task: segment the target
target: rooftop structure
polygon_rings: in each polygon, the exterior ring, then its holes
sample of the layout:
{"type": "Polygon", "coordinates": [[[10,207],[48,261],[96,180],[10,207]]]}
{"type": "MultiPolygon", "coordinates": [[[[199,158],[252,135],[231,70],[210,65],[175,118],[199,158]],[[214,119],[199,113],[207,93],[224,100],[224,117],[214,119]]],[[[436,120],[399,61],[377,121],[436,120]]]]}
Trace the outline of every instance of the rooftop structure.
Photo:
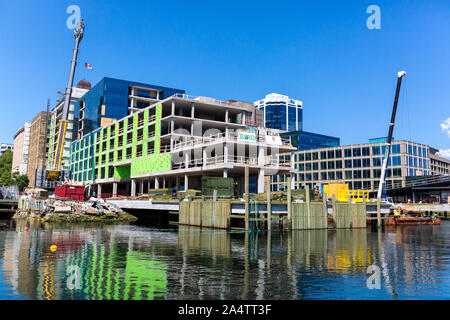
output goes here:
{"type": "Polygon", "coordinates": [[[29,122],[25,122],[24,126],[17,131],[14,136],[14,150],[12,165],[12,173],[18,172],[21,175],[26,175],[27,173],[28,158],[30,139],[30,128],[31,126],[29,122]]]}
{"type": "Polygon", "coordinates": [[[302,101],[292,99],[287,96],[275,93],[267,94],[264,99],[259,100],[254,103],[257,110],[263,110],[264,114],[264,127],[275,129],[286,131],[298,131],[303,129],[302,105],[302,101]]]}

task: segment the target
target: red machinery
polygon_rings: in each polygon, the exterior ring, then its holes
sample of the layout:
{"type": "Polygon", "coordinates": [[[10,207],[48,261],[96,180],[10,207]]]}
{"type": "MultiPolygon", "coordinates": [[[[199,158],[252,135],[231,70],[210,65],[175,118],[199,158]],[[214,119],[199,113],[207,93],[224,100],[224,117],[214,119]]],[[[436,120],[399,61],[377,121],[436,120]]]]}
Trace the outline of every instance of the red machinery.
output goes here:
{"type": "Polygon", "coordinates": [[[55,196],[60,198],[73,199],[80,201],[84,201],[84,190],[85,190],[84,186],[70,185],[64,185],[60,186],[55,187],[55,196]]]}

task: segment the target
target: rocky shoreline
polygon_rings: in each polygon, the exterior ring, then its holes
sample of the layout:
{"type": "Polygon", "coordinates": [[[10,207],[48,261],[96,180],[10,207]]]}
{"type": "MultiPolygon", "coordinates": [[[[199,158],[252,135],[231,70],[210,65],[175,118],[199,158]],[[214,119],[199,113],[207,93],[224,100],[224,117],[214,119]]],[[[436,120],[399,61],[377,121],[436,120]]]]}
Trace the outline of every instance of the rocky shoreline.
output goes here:
{"type": "Polygon", "coordinates": [[[115,221],[133,222],[138,219],[134,216],[127,213],[118,207],[112,204],[106,202],[102,199],[91,198],[90,200],[84,202],[69,200],[49,199],[41,200],[26,198],[20,202],[19,207],[15,214],[13,215],[13,219],[29,218],[43,222],[92,222],[115,221]]]}

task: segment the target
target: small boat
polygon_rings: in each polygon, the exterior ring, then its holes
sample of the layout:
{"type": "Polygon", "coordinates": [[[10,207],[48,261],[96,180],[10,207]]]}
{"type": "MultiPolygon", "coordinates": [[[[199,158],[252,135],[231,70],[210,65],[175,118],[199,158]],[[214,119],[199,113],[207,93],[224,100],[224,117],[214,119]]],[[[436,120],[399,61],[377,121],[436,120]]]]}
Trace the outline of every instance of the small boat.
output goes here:
{"type": "Polygon", "coordinates": [[[442,220],[438,217],[423,217],[403,216],[393,216],[395,217],[390,217],[386,219],[386,225],[408,225],[406,226],[415,225],[440,225],[441,221],[442,220]]]}

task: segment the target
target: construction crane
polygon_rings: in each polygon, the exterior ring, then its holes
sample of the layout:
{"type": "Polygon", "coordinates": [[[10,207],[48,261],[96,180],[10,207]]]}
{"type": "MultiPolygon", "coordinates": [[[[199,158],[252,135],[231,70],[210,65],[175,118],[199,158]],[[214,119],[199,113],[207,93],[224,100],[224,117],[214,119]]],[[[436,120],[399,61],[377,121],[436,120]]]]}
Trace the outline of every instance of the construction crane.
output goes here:
{"type": "Polygon", "coordinates": [[[378,191],[377,198],[380,199],[382,195],[385,182],[385,177],[388,161],[390,155],[392,138],[393,133],[396,114],[399,95],[402,79],[406,75],[406,71],[399,71],[398,74],[397,84],[394,102],[389,129],[386,147],[381,173],[379,186],[378,191]]]}
{"type": "Polygon", "coordinates": [[[46,178],[47,180],[58,181],[60,178],[61,163],[63,155],[65,140],[66,132],[68,124],[68,116],[72,91],[72,89],[77,59],[79,45],[83,37],[84,33],[85,25],[82,18],[77,24],[74,30],[75,46],[74,45],[73,53],[68,81],[66,89],[64,96],[64,102],[61,119],[59,120],[58,127],[58,131],[56,139],[56,148],[51,166],[49,170],[47,170],[46,178]]]}

